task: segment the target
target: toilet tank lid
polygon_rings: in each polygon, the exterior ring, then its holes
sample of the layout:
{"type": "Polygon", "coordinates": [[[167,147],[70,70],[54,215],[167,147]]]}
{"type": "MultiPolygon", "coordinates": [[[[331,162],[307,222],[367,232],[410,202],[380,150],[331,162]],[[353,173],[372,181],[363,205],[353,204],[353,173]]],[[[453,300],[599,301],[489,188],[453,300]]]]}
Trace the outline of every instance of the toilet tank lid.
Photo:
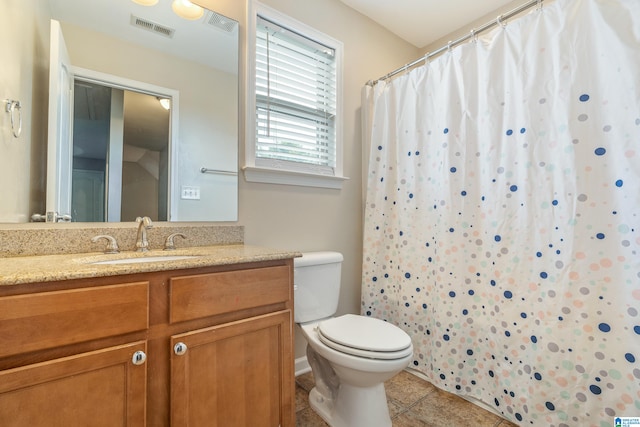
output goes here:
{"type": "Polygon", "coordinates": [[[294,267],[301,267],[313,265],[317,265],[333,263],[338,263],[343,261],[343,256],[340,252],[324,251],[317,252],[306,252],[302,253],[302,257],[294,258],[294,267]]]}

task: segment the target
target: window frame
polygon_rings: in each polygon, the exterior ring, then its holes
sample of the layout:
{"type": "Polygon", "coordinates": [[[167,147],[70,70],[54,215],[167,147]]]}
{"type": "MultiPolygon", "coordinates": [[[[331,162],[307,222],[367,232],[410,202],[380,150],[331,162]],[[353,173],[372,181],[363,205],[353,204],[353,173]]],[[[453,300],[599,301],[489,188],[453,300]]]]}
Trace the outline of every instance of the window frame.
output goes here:
{"type": "Polygon", "coordinates": [[[255,182],[339,189],[347,178],[343,176],[343,116],[342,112],[343,92],[343,43],[269,7],[254,0],[249,2],[247,17],[247,45],[245,135],[245,164],[242,168],[246,181],[255,182]],[[305,163],[298,163],[291,167],[285,162],[274,160],[260,159],[260,164],[256,164],[256,32],[258,15],[272,22],[327,46],[335,49],[336,83],[336,94],[335,141],[336,162],[333,176],[314,172],[312,167],[305,167],[305,163]]]}

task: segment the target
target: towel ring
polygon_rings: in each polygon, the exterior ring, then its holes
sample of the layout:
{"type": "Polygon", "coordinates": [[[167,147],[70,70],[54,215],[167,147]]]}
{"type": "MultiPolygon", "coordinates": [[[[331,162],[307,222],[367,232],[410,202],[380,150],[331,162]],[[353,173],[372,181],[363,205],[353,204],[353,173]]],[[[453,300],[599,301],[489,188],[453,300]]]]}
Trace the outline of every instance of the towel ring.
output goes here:
{"type": "Polygon", "coordinates": [[[10,100],[5,100],[6,106],[6,110],[10,115],[10,120],[12,132],[15,138],[19,138],[21,134],[22,126],[22,122],[21,105],[20,101],[10,100]],[[17,109],[18,121],[18,126],[16,131],[15,120],[15,113],[17,109]]]}

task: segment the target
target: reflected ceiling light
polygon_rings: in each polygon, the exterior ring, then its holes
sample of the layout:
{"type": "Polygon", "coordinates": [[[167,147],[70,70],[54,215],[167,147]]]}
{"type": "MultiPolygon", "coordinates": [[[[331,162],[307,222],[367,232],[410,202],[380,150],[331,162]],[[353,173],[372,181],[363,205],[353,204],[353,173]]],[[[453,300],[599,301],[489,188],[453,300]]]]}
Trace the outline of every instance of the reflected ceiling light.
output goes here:
{"type": "Polygon", "coordinates": [[[158,100],[161,106],[166,110],[170,110],[171,106],[171,100],[167,98],[162,98],[158,97],[158,100]]]}
{"type": "Polygon", "coordinates": [[[145,6],[152,6],[158,3],[158,0],[131,0],[135,3],[145,6]]]}
{"type": "Polygon", "coordinates": [[[204,9],[199,6],[194,4],[188,0],[173,0],[172,7],[173,11],[179,16],[185,19],[192,20],[196,20],[200,18],[204,15],[204,9]]]}

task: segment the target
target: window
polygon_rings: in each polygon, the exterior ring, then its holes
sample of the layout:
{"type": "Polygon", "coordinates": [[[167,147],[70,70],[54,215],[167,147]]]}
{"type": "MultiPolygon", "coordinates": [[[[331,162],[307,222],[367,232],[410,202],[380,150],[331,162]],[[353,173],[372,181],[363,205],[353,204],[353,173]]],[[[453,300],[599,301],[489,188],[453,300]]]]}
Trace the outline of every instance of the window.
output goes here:
{"type": "Polygon", "coordinates": [[[249,66],[247,112],[247,138],[245,176],[248,181],[253,181],[335,188],[340,188],[343,180],[342,173],[341,116],[341,68],[342,44],[308,27],[258,3],[254,3],[255,10],[251,15],[253,20],[250,32],[249,66]]]}

